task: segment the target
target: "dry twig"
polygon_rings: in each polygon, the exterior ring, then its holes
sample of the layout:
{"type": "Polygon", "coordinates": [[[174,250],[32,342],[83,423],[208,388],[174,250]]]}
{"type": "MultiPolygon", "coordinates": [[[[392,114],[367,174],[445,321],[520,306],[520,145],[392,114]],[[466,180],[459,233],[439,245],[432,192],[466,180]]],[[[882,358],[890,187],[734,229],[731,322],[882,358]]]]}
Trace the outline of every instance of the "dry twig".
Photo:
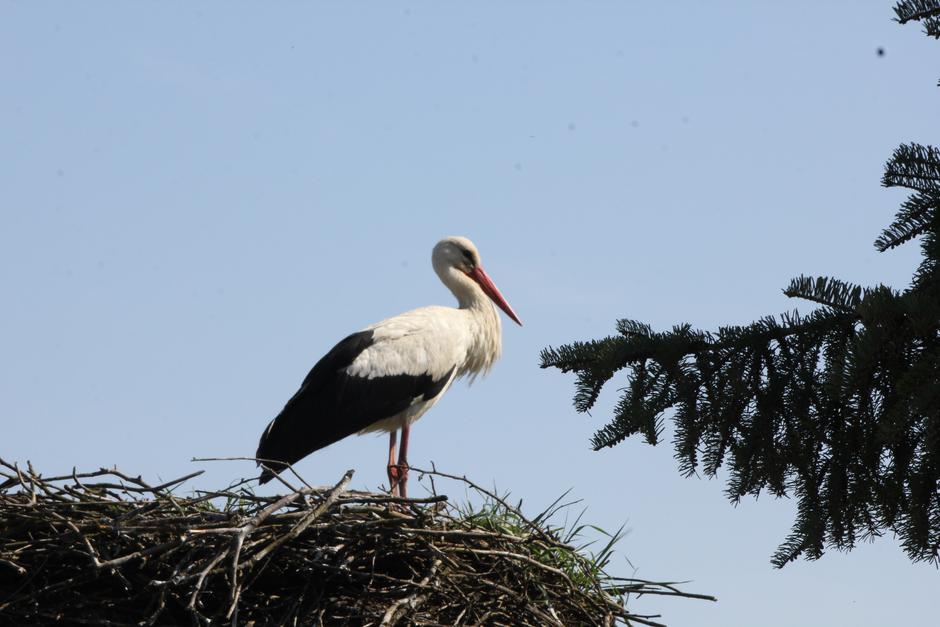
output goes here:
{"type": "Polygon", "coordinates": [[[0,623],[39,624],[61,617],[80,617],[82,622],[96,625],[231,624],[430,625],[527,624],[656,624],[651,617],[633,614],[622,604],[626,594],[654,594],[711,598],[679,592],[672,584],[615,579],[601,575],[589,559],[561,541],[556,531],[525,518],[517,509],[464,478],[450,476],[490,497],[496,515],[510,518],[518,532],[483,524],[446,504],[446,496],[436,494],[420,499],[405,499],[347,490],[353,472],[349,471],[333,487],[305,487],[279,497],[258,496],[243,488],[222,490],[187,499],[170,493],[197,472],[156,486],[114,469],[44,478],[29,465],[26,469],[0,460],[0,623]]]}

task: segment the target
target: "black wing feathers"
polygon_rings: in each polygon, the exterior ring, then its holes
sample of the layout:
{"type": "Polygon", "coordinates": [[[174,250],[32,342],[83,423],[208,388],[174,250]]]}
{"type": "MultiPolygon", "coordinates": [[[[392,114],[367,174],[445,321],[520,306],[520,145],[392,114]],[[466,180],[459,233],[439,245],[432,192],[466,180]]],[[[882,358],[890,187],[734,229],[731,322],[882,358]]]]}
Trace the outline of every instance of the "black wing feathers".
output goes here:
{"type": "MultiPolygon", "coordinates": [[[[451,377],[453,370],[436,382],[429,374],[384,376],[370,379],[348,375],[345,370],[361,353],[375,342],[372,330],[352,334],[340,342],[313,367],[298,391],[288,402],[261,437],[255,457],[282,463],[267,463],[276,473],[311,453],[406,409],[418,398],[430,400],[440,393],[451,377]]],[[[274,475],[266,468],[261,477],[261,483],[267,483],[274,475]]]]}

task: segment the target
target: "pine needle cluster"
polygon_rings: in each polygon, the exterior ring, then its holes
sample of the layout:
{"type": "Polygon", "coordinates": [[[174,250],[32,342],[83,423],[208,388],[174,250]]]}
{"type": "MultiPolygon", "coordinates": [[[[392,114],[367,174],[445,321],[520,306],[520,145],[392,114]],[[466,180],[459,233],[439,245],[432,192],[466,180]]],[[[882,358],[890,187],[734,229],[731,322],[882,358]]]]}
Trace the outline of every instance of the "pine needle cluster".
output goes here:
{"type": "MultiPolygon", "coordinates": [[[[727,494],[733,502],[765,490],[776,496],[795,496],[799,508],[791,532],[771,559],[778,568],[799,557],[818,559],[827,546],[849,551],[859,541],[894,531],[911,560],[940,562],[940,239],[940,149],[918,144],[902,144],[886,165],[882,185],[912,190],[891,224],[874,243],[881,252],[919,239],[923,256],[909,287],[901,292],[882,285],[865,288],[828,277],[793,279],[784,294],[821,305],[807,316],[795,312],[710,332],[679,325],[664,333],[634,320],[619,320],[615,336],[543,350],[541,366],[577,373],[576,410],[590,411],[604,385],[623,369],[628,376],[612,421],[594,435],[594,448],[611,447],[638,433],[651,445],[659,442],[664,414],[671,409],[675,424],[675,451],[682,473],[714,476],[724,464],[728,470],[727,494]]],[[[940,38],[940,0],[912,0],[895,6],[898,22],[921,21],[928,35],[940,38]]]]}

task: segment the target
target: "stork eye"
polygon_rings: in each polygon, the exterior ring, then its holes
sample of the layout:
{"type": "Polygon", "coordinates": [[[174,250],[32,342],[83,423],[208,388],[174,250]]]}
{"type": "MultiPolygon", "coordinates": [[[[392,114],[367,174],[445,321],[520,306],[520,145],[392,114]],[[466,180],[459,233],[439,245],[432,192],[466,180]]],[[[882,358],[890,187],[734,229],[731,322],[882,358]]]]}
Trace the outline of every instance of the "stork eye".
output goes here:
{"type": "Polygon", "coordinates": [[[471,251],[469,250],[463,249],[465,250],[462,250],[463,255],[466,260],[472,263],[473,261],[473,255],[471,251]]]}

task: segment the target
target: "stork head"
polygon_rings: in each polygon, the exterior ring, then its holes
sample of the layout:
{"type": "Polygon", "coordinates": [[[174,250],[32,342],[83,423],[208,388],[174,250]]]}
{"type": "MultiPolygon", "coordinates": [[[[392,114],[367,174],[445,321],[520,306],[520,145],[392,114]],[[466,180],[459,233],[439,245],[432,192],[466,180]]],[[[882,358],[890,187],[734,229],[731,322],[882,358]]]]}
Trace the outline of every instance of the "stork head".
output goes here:
{"type": "Polygon", "coordinates": [[[483,269],[477,249],[469,239],[459,236],[450,236],[437,243],[432,252],[432,263],[435,271],[441,279],[461,300],[461,289],[480,290],[511,318],[515,322],[521,326],[521,321],[499,291],[496,286],[483,269]]]}

